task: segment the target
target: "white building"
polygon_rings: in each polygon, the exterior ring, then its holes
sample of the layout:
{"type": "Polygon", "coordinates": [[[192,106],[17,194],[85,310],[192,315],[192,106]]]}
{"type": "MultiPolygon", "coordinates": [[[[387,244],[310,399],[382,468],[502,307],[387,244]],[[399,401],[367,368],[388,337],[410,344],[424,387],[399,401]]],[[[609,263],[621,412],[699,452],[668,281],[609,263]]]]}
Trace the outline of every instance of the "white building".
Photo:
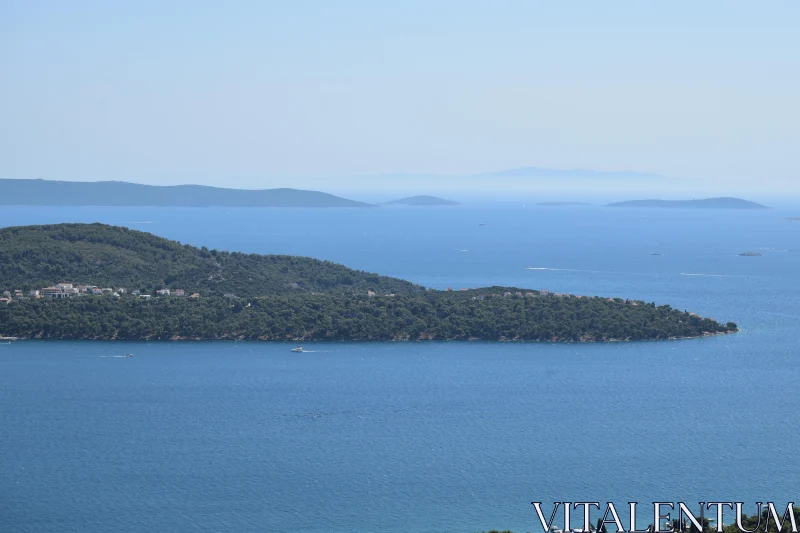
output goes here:
{"type": "Polygon", "coordinates": [[[66,298],[74,296],[78,292],[72,288],[68,289],[64,289],[55,285],[50,287],[43,288],[39,291],[41,297],[50,298],[66,298]]]}

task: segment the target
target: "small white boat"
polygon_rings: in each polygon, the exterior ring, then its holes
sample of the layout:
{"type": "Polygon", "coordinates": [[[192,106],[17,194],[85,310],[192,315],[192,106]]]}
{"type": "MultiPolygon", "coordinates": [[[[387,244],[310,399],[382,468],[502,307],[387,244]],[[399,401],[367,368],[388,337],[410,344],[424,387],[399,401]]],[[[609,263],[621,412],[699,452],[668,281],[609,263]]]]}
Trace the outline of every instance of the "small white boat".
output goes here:
{"type": "Polygon", "coordinates": [[[300,353],[302,353],[304,351],[302,347],[297,347],[293,349],[292,348],[291,352],[300,353]]]}
{"type": "Polygon", "coordinates": [[[124,357],[133,357],[134,355],[133,353],[129,353],[124,357]]]}

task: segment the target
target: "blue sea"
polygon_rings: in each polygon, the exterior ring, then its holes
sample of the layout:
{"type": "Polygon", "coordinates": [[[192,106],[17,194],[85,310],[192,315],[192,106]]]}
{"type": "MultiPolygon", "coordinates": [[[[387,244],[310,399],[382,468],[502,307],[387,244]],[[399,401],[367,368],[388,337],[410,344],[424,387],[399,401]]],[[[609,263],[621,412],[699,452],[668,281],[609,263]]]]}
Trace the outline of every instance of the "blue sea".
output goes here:
{"type": "Polygon", "coordinates": [[[195,245],[249,252],[306,255],[403,278],[435,288],[508,285],[570,293],[644,299],[740,324],[740,334],[705,339],[638,343],[579,344],[448,342],[308,344],[309,353],[291,354],[289,344],[240,342],[162,343],[20,341],[0,346],[0,532],[214,531],[312,533],[468,533],[495,528],[542,531],[530,501],[558,501],[643,502],[744,501],[753,513],[756,501],[797,502],[800,476],[800,223],[785,219],[800,216],[800,208],[765,211],[711,211],[616,209],[589,206],[515,207],[331,209],[2,208],[0,226],[77,221],[119,224],[195,245]],[[741,257],[744,251],[760,252],[762,257],[741,257]]]}

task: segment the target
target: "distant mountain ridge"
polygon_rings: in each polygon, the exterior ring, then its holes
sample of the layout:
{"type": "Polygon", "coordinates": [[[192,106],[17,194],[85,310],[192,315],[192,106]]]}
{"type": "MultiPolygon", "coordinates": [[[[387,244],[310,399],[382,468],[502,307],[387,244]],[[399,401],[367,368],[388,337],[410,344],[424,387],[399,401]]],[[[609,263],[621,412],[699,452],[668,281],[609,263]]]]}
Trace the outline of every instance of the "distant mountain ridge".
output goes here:
{"type": "Polygon", "coordinates": [[[36,179],[0,179],[0,205],[59,205],[82,206],[158,206],[181,207],[303,207],[376,207],[371,204],[347,199],[323,192],[288,188],[254,190],[232,189],[198,185],[156,186],[116,181],[84,182],[53,181],[36,179]]]}
{"type": "Polygon", "coordinates": [[[420,206],[452,206],[461,205],[457,202],[434,196],[426,195],[417,195],[382,203],[381,205],[397,205],[420,206]]]}
{"type": "Polygon", "coordinates": [[[654,199],[625,201],[608,204],[608,207],[634,207],[657,208],[666,208],[681,209],[685,208],[698,209],[744,209],[755,210],[770,209],[769,207],[750,201],[738,198],[726,197],[686,200],[666,200],[654,199]]]}
{"type": "Polygon", "coordinates": [[[524,166],[514,168],[474,173],[450,174],[436,174],[423,172],[417,173],[397,173],[385,174],[377,177],[385,179],[436,178],[448,179],[455,178],[465,179],[482,178],[561,178],[584,179],[611,179],[634,180],[665,180],[665,177],[656,173],[624,170],[612,170],[608,171],[585,169],[557,169],[533,166],[524,166]]]}
{"type": "Polygon", "coordinates": [[[557,177],[566,178],[585,179],[587,178],[594,179],[602,178],[607,179],[618,179],[635,180],[639,179],[654,180],[661,180],[665,177],[654,173],[622,170],[618,171],[602,171],[586,169],[555,169],[543,167],[527,166],[497,171],[493,171],[475,174],[470,175],[474,177],[501,177],[542,178],[557,177]]]}

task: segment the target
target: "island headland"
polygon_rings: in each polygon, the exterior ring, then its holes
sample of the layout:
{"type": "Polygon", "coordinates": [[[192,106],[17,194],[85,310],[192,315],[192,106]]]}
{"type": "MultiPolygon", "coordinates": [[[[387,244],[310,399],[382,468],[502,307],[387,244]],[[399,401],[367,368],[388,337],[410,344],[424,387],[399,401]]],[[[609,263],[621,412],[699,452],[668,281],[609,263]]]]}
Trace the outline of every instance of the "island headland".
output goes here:
{"type": "Polygon", "coordinates": [[[8,227],[0,231],[0,336],[45,339],[203,340],[221,339],[303,341],[463,340],[575,342],[652,340],[699,337],[739,331],[735,322],[722,323],[665,305],[615,298],[571,295],[510,287],[434,290],[399,279],[351,269],[335,263],[304,257],[250,254],[200,248],[123,227],[93,223],[8,227]]]}

